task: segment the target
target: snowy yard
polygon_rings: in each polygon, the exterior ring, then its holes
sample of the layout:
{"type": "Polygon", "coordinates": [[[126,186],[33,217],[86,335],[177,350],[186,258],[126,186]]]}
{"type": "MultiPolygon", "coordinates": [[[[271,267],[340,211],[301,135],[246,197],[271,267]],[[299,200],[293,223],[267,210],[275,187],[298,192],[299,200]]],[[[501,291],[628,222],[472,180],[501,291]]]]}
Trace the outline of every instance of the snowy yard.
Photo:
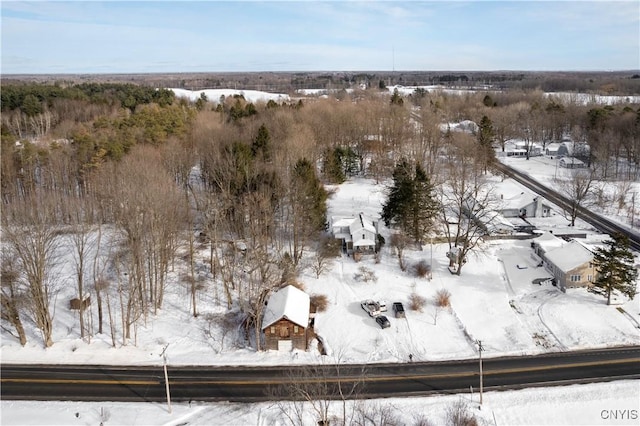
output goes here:
{"type": "MultiPolygon", "coordinates": [[[[628,301],[620,306],[631,315],[625,316],[614,306],[606,306],[604,299],[582,289],[570,289],[563,293],[548,283],[533,284],[533,280],[551,277],[545,269],[537,266],[531,256],[530,240],[498,240],[487,243],[479,255],[470,257],[460,276],[453,275],[447,270],[446,244],[425,245],[422,250],[405,251],[409,270],[402,272],[389,246],[384,247],[379,264],[370,256],[358,262],[346,256],[336,259],[330,270],[316,279],[311,269],[306,269],[300,279],[309,294],[325,294],[329,302],[327,310],[316,315],[315,331],[322,339],[329,358],[341,362],[408,362],[410,353],[415,360],[435,360],[476,357],[477,351],[474,342],[481,339],[486,349],[485,356],[520,355],[562,350],[640,344],[639,313],[638,300],[628,301]],[[403,302],[407,319],[395,319],[391,311],[386,312],[392,327],[382,330],[359,305],[363,299],[384,300],[391,307],[392,302],[403,302]],[[433,261],[433,280],[415,277],[410,266],[421,260],[431,261],[432,257],[433,261]],[[451,308],[436,308],[433,299],[440,288],[451,292],[451,308]],[[377,278],[376,282],[359,282],[354,277],[363,266],[372,270],[377,278]],[[422,311],[411,310],[409,300],[413,292],[427,300],[422,311]]],[[[239,333],[224,334],[214,326],[210,329],[205,314],[196,319],[190,315],[188,292],[183,285],[169,285],[165,309],[137,328],[135,344],[113,348],[107,335],[96,335],[89,344],[78,338],[77,319],[65,304],[67,299],[62,292],[57,299],[55,345],[44,350],[32,325],[29,342],[23,349],[11,336],[2,335],[2,362],[52,363],[161,364],[160,352],[169,343],[168,358],[171,364],[247,365],[315,362],[320,356],[315,344],[306,352],[257,352],[238,343],[239,333]]],[[[354,180],[337,187],[330,201],[330,215],[364,213],[376,218],[384,198],[383,187],[368,180],[354,180]]],[[[221,313],[225,308],[215,304],[211,292],[204,292],[199,303],[204,312],[221,313]]],[[[389,232],[382,226],[382,235],[388,238],[389,232]]],[[[66,294],[73,291],[70,283],[66,294]]],[[[594,235],[596,242],[603,237],[594,235]]]]}

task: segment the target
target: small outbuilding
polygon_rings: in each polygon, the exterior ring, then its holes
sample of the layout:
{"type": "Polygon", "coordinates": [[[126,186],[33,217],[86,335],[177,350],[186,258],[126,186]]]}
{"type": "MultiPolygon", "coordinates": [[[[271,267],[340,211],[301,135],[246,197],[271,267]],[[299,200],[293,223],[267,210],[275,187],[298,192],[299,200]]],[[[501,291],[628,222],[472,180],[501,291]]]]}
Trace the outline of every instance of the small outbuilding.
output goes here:
{"type": "Polygon", "coordinates": [[[572,169],[577,168],[583,168],[586,166],[585,163],[578,159],[574,157],[564,157],[559,160],[559,166],[564,168],[568,168],[572,169]]]}
{"type": "Polygon", "coordinates": [[[310,298],[308,294],[292,285],[289,285],[273,293],[270,297],[265,308],[262,326],[265,338],[265,347],[269,350],[291,351],[293,348],[307,350],[310,310],[310,298]]]}

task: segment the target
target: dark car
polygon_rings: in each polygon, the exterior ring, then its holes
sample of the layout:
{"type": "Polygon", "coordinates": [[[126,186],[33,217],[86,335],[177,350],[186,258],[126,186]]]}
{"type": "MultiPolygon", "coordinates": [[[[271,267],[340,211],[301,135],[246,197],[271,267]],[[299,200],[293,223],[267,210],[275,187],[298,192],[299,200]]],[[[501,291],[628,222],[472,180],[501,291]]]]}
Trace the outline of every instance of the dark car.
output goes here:
{"type": "Polygon", "coordinates": [[[390,326],[390,323],[386,316],[382,315],[378,316],[375,319],[378,324],[382,329],[391,327],[390,326]]]}
{"type": "Polygon", "coordinates": [[[405,311],[403,306],[402,303],[398,302],[394,302],[396,303],[393,303],[393,311],[395,315],[396,318],[405,318],[405,311]]]}

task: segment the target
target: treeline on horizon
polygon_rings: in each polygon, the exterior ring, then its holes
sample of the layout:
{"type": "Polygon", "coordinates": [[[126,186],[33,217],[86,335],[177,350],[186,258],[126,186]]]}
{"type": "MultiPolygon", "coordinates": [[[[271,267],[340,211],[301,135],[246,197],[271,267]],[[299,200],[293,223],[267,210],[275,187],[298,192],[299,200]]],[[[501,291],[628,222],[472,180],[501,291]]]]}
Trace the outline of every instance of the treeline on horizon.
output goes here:
{"type": "Polygon", "coordinates": [[[364,84],[369,88],[379,87],[381,81],[388,86],[398,85],[413,86],[441,85],[445,86],[474,87],[489,85],[495,90],[519,89],[524,90],[539,90],[547,92],[581,92],[591,94],[614,95],[640,95],[640,70],[606,72],[588,71],[581,72],[559,71],[403,71],[330,72],[248,72],[182,73],[114,74],[12,75],[2,77],[3,83],[28,82],[65,84],[94,83],[108,83],[131,84],[154,87],[170,87],[197,90],[212,88],[222,88],[252,90],[261,90],[287,93],[300,89],[328,89],[335,90],[351,88],[357,85],[364,84]]]}

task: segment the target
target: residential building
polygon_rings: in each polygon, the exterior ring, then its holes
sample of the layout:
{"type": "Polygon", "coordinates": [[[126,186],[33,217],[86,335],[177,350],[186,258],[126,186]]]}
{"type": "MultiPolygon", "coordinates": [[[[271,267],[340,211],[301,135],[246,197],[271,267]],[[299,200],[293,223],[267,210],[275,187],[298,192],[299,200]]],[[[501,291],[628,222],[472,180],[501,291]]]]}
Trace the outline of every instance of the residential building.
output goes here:
{"type": "Polygon", "coordinates": [[[378,222],[366,216],[360,212],[356,217],[332,217],[330,226],[333,236],[341,241],[343,251],[349,254],[353,253],[372,254],[376,252],[376,243],[378,231],[378,222]]]}
{"type": "Polygon", "coordinates": [[[310,298],[308,294],[292,285],[288,285],[271,294],[266,305],[263,318],[262,329],[264,333],[266,349],[288,351],[295,349],[307,350],[310,313],[310,298]]]}
{"type": "Polygon", "coordinates": [[[540,197],[527,192],[522,192],[514,196],[507,197],[501,196],[502,205],[501,210],[502,215],[507,218],[513,218],[517,217],[521,218],[534,217],[549,217],[551,214],[551,207],[540,197]]]}
{"type": "Polygon", "coordinates": [[[563,290],[567,288],[578,287],[588,287],[592,286],[595,279],[596,271],[593,261],[593,253],[582,244],[576,240],[566,241],[549,233],[546,233],[533,240],[532,244],[535,254],[539,256],[545,267],[553,276],[559,288],[563,290]]]}

